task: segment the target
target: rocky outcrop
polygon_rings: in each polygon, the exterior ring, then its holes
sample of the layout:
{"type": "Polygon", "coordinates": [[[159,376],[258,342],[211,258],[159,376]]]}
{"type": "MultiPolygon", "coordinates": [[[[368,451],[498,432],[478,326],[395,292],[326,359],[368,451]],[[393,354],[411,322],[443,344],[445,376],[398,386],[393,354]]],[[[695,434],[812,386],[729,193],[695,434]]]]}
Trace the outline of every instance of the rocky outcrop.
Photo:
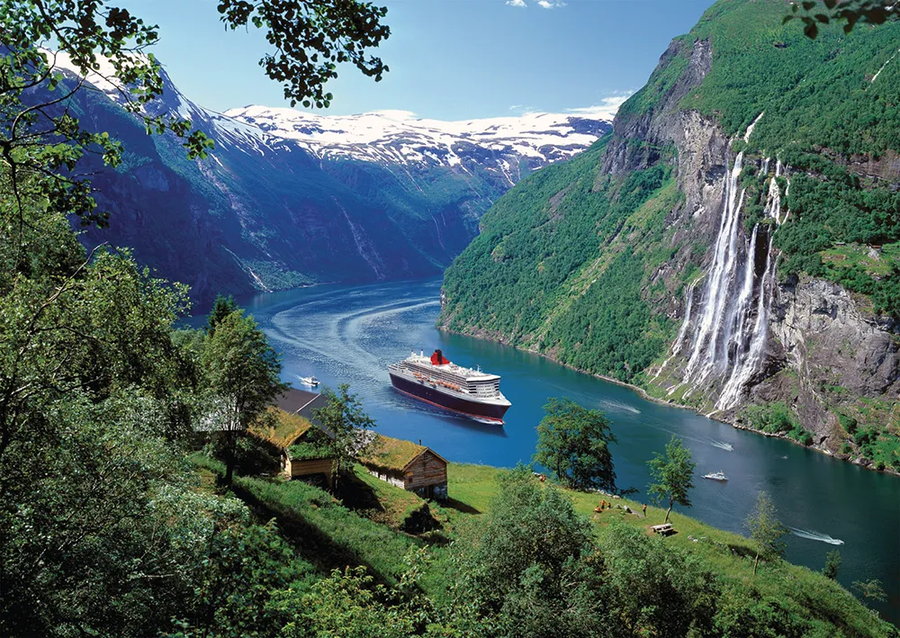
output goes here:
{"type": "Polygon", "coordinates": [[[848,434],[841,422],[840,415],[856,418],[867,399],[888,401],[900,395],[900,341],[896,322],[888,318],[880,318],[864,311],[865,300],[857,298],[840,286],[829,281],[792,279],[779,286],[769,323],[772,336],[767,367],[762,371],[756,385],[749,389],[749,400],[756,402],[782,401],[793,408],[805,429],[811,432],[816,445],[835,453],[841,453],[848,439],[848,434]]]}
{"type": "MultiPolygon", "coordinates": [[[[600,175],[623,175],[661,161],[673,164],[683,202],[671,210],[666,220],[672,257],[654,270],[644,293],[661,282],[671,294],[655,307],[681,326],[664,362],[650,369],[645,386],[658,397],[687,404],[724,421],[748,427],[744,409],[753,404],[785,403],[820,449],[860,461],[846,423],[871,424],[879,419],[900,430],[900,410],[892,410],[900,393],[900,328],[895,321],[871,314],[869,301],[829,281],[790,278],[779,283],[777,249],[771,245],[771,230],[785,221],[774,175],[787,176],[789,170],[764,157],[747,157],[743,162],[763,177],[771,174],[772,190],[767,208],[774,224],[750,232],[742,222],[726,228],[724,216],[729,214],[728,176],[735,159],[732,143],[715,120],[680,106],[685,95],[701,83],[710,66],[709,43],[699,39],[691,45],[677,39],[661,59],[661,67],[673,64],[679,56],[690,60],[680,78],[662,94],[649,97],[657,106],[618,118],[600,175]],[[683,274],[697,262],[696,245],[709,246],[699,261],[702,273],[687,286],[683,274]],[[750,368],[736,373],[736,367],[748,365],[754,334],[758,340],[756,359],[749,362],[750,368]],[[722,307],[718,314],[704,313],[717,296],[722,307]],[[731,267],[731,272],[711,280],[715,267],[731,267]],[[744,294],[743,307],[733,300],[744,294]],[[668,156],[660,149],[673,148],[668,156]],[[718,341],[710,335],[719,330],[718,341]],[[708,354],[697,348],[712,348],[708,354]]],[[[855,158],[852,171],[891,180],[896,155],[890,151],[878,162],[855,158]]],[[[736,222],[742,221],[740,187],[734,174],[731,194],[736,222]]],[[[743,137],[752,135],[752,124],[743,137]]]]}

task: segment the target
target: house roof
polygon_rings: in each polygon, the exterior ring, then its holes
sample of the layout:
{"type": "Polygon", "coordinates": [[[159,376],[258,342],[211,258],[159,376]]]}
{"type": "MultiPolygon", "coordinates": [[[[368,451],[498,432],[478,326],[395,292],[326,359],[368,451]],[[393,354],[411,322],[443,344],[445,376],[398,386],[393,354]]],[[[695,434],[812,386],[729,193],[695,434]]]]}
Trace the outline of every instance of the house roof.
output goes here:
{"type": "Polygon", "coordinates": [[[358,460],[366,466],[396,471],[403,471],[423,453],[430,452],[446,463],[445,459],[426,446],[419,445],[407,440],[403,440],[385,436],[378,434],[367,453],[358,460]]]}
{"type": "Polygon", "coordinates": [[[292,414],[280,408],[270,407],[267,411],[274,416],[274,426],[256,424],[249,428],[250,433],[268,441],[280,449],[287,449],[312,428],[312,423],[307,419],[296,414],[292,414]]]}
{"type": "Polygon", "coordinates": [[[290,388],[277,397],[275,402],[278,408],[286,412],[295,414],[299,413],[308,418],[307,412],[311,412],[312,407],[321,407],[320,403],[325,399],[318,393],[301,390],[293,388],[290,388]]]}

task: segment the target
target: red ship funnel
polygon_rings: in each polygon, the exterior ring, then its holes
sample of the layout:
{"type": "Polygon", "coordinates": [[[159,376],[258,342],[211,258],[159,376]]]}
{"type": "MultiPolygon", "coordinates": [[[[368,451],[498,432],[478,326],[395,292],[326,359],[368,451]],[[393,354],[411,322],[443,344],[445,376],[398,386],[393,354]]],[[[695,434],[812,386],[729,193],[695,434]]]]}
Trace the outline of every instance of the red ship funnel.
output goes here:
{"type": "Polygon", "coordinates": [[[441,349],[436,349],[431,357],[431,361],[432,365],[445,365],[450,363],[450,361],[444,358],[441,349]]]}

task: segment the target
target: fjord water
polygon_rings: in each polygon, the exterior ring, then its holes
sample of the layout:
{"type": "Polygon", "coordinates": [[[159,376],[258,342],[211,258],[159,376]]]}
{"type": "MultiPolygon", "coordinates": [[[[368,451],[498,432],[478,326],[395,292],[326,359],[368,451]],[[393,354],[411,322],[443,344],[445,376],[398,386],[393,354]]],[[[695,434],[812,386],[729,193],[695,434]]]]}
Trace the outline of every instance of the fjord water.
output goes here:
{"type": "Polygon", "coordinates": [[[843,560],[838,579],[847,587],[854,581],[879,578],[890,598],[879,610],[895,624],[900,618],[900,479],[865,470],[784,441],[744,432],[685,410],[644,400],[633,390],[573,371],[539,356],[499,344],[440,332],[434,328],[439,309],[440,279],[359,286],[323,286],[256,296],[243,302],[283,357],[283,379],[300,388],[299,377],[314,375],[327,387],[348,382],[383,434],[422,442],[449,460],[507,467],[531,460],[537,437],[535,428],[543,415],[542,408],[548,397],[569,397],[585,406],[604,410],[619,441],[612,448],[619,488],[638,488],[637,500],[643,500],[649,478],[646,463],[676,433],[691,450],[697,466],[691,509],[676,509],[722,529],[746,535],[745,520],[760,490],[770,493],[782,522],[794,530],[787,538],[787,559],[820,571],[830,550],[839,550],[843,560]],[[501,389],[512,404],[503,427],[484,425],[440,411],[392,390],[386,365],[423,348],[427,353],[438,347],[454,362],[502,375],[501,389]],[[726,484],[703,479],[701,475],[720,470],[730,478],[726,484]]]}

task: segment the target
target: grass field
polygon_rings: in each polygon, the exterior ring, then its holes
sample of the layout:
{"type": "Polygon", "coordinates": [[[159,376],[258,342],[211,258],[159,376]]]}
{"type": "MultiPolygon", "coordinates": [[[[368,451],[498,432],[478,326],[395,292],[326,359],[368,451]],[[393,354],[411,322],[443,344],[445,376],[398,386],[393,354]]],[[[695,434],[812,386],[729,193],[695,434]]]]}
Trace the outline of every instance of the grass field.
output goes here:
{"type": "MultiPolygon", "coordinates": [[[[484,466],[452,463],[448,464],[449,502],[427,502],[438,529],[417,535],[402,531],[407,516],[427,504],[420,497],[370,476],[360,465],[355,468],[353,476],[344,479],[343,500],[299,481],[245,477],[236,477],[233,490],[261,520],[276,519],[280,530],[303,558],[315,566],[321,574],[350,565],[365,565],[381,583],[396,584],[404,570],[411,550],[427,548],[429,560],[420,584],[424,592],[437,602],[444,600],[451,585],[452,541],[465,539],[477,531],[481,520],[488,516],[499,492],[498,478],[505,470],[484,466]]],[[[753,577],[754,548],[749,539],[711,527],[673,510],[669,519],[677,533],[653,540],[682,552],[717,576],[721,586],[743,587],[777,599],[786,607],[812,624],[816,631],[808,635],[889,636],[885,624],[874,622],[875,615],[838,584],[811,570],[782,561],[761,562],[757,576],[753,577]]],[[[640,514],[642,503],[623,498],[565,490],[577,512],[591,519],[599,542],[615,522],[635,527],[654,537],[650,527],[663,522],[666,510],[648,505],[646,517],[640,514]],[[613,506],[600,514],[594,511],[603,498],[613,506]]],[[[203,489],[213,489],[214,477],[223,473],[222,465],[198,454],[191,458],[198,469],[203,489]]]]}

